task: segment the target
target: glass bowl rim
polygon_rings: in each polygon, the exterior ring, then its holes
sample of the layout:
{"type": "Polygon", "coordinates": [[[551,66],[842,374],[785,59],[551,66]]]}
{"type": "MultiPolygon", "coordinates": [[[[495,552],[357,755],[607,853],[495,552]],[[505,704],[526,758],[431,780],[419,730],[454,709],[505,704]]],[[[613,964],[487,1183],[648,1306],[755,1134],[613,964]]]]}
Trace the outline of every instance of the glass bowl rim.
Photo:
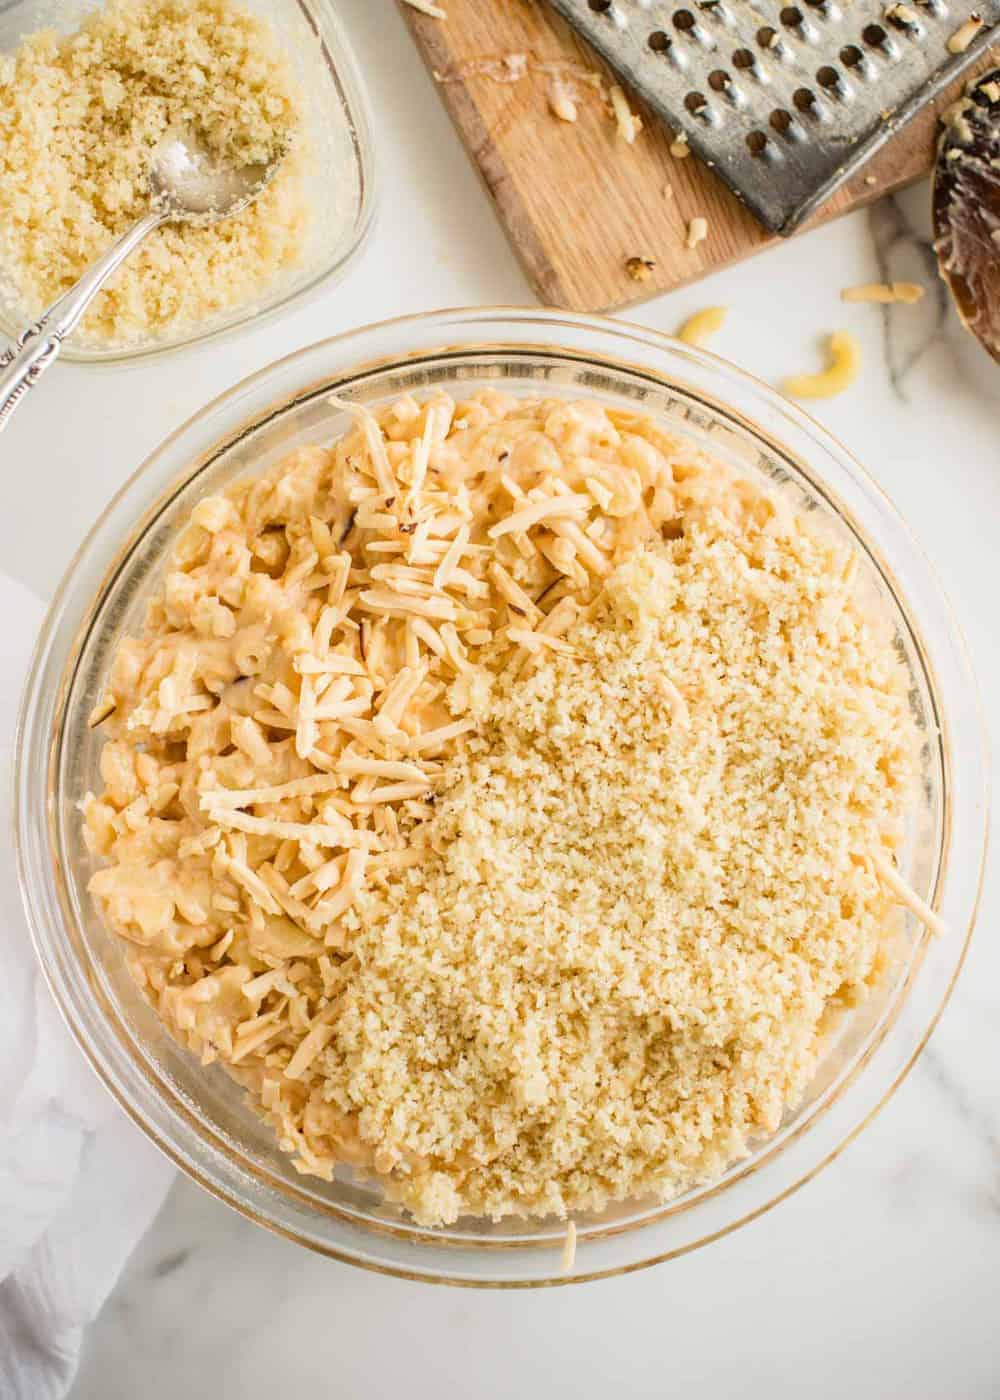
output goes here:
{"type": "MultiPolygon", "coordinates": [[[[87,554],[103,545],[101,584],[84,602],[89,627],[118,571],[118,565],[142,538],[166,496],[195,477],[245,430],[291,408],[320,384],[342,387],[371,373],[449,353],[519,352],[559,354],[593,366],[637,370],[655,380],[690,390],[691,386],[671,372],[679,358],[715,378],[731,381],[830,453],[855,483],[867,487],[915,557],[950,628],[950,636],[974,716],[980,757],[986,752],[983,712],[965,646],[931,567],[885,493],[860,464],[825,428],[766,384],[710,352],[693,348],[657,332],[612,318],[516,307],[456,308],[395,318],[336,335],[295,351],[240,381],[190,417],[150,454],[109,503],[75,553],[54,597],[33,657],[15,739],[15,846],[22,893],[37,957],[64,1021],[103,1083],[133,1120],[185,1173],[249,1219],[325,1255],[379,1272],[417,1280],[480,1287],[535,1287],[619,1275],[686,1253],[755,1219],[811,1179],[842,1152],[890,1098],[921,1053],[947,1003],[966,954],[976,915],[985,867],[989,766],[981,764],[982,837],[960,945],[943,992],[935,992],[933,1011],[892,1082],[828,1152],[770,1199],[698,1239],[615,1267],[568,1275],[523,1279],[473,1278],[423,1272],[366,1258],[300,1232],[244,1200],[236,1189],[200,1167],[162,1132],[120,1082],[114,1065],[88,1040],[87,1029],[74,1018],[71,996],[47,952],[53,932],[35,903],[31,793],[27,743],[49,646],[87,554]],[[346,350],[353,352],[347,363],[327,367],[318,381],[305,377],[278,399],[256,407],[208,448],[189,447],[187,459],[166,483],[152,488],[147,479],[158,464],[220,412],[299,364],[346,350]],[[554,336],[559,327],[631,347],[632,358],[616,358],[601,350],[571,349],[554,336]],[[108,548],[100,538],[113,515],[130,506],[126,543],[108,548]],[[392,336],[393,350],[372,358],[353,353],[363,345],[392,336]],[[482,334],[496,323],[523,336],[533,332],[539,339],[493,338],[482,334]],[[655,353],[668,359],[667,371],[649,361],[655,353]]],[[[917,646],[931,696],[940,713],[940,698],[920,628],[878,550],[872,558],[887,580],[917,646]]],[[[840,1086],[829,1108],[843,1098],[893,1029],[910,995],[907,989],[892,1017],[840,1086]]],[[[53,702],[56,727],[44,742],[46,753],[65,721],[65,687],[75,670],[79,647],[71,645],[60,664],[60,693],[53,702]]],[[[870,551],[872,540],[819,476],[819,482],[833,507],[870,551]]],[[[736,410],[735,414],[758,442],[777,448],[802,466],[804,460],[736,410]]],[[[945,778],[950,778],[951,761],[947,743],[947,714],[942,714],[945,778]]],[[[637,1237],[663,1219],[659,1215],[626,1228],[637,1237]]],[[[912,984],[928,941],[925,933],[906,981],[912,984]]],[[[942,893],[945,863],[937,872],[935,899],[942,893]]],[[[72,937],[61,925],[54,930],[55,941],[72,937]]],[[[768,1154],[764,1143],[764,1161],[782,1152],[783,1143],[768,1154]]],[[[805,470],[806,478],[816,487],[816,476],[805,470]]],[[[947,830],[941,839],[947,862],[947,830]]]]}

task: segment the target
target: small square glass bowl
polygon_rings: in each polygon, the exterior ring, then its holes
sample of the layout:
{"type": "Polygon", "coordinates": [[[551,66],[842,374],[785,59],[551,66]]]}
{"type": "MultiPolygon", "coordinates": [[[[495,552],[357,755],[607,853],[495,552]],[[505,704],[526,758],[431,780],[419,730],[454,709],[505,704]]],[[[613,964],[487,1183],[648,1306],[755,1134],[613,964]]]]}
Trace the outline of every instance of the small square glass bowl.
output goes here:
{"type": "MultiPolygon", "coordinates": [[[[305,109],[305,136],[309,147],[304,191],[312,212],[308,245],[298,266],[278,275],[261,296],[171,336],[111,343],[75,334],[66,341],[61,360],[90,364],[131,362],[218,336],[278,311],[342,275],[370,229],[374,213],[374,150],[369,108],[358,66],[331,0],[238,0],[239,5],[269,21],[302,89],[305,109]]],[[[47,28],[71,34],[88,15],[102,8],[101,0],[11,0],[0,8],[0,54],[13,53],[27,36],[47,28]]],[[[18,303],[17,289],[0,266],[0,338],[11,340],[35,318],[18,303]]]]}
{"type": "Polygon", "coordinates": [[[965,955],[982,877],[988,813],[988,763],[976,687],[958,630],[929,566],[889,502],[849,454],[795,405],[714,355],[625,323],[555,312],[497,309],[443,312],[383,323],[302,349],[237,385],[175,432],[123,488],[81,546],[56,596],[36,649],[17,736],[15,835],[24,900],[40,963],[67,1024],[101,1079],[150,1138],[194,1179],[247,1217],[330,1257],[412,1279],[480,1286],[533,1286],[609,1276],[680,1255],[727,1233],[779,1203],[837,1156],[894,1091],[916,1059],[944,1007],[965,955]],[[245,475],[258,474],[301,445],[334,440],[347,421],[331,394],[374,405],[442,389],[458,399],[483,389],[569,399],[585,396],[617,408],[640,408],[754,481],[771,485],[820,528],[854,548],[866,604],[890,629],[910,679],[911,704],[923,736],[921,779],[909,820],[901,872],[915,891],[938,910],[948,933],[935,938],[912,916],[880,982],[824,1038],[814,1080],[774,1133],[720,1176],[665,1204],[634,1199],[576,1219],[579,1248],[573,1273],[562,1273],[564,1221],[463,1219],[447,1229],[420,1227],[385,1200],[376,1183],[342,1170],[331,1183],[299,1174],[221,1065],[205,1066],[172,1039],[127,972],[121,943],[106,928],[86,887],[97,865],[83,843],[79,802],[98,786],[102,735],[87,722],[120,639],[136,632],[177,537],[196,501],[245,475]]]}

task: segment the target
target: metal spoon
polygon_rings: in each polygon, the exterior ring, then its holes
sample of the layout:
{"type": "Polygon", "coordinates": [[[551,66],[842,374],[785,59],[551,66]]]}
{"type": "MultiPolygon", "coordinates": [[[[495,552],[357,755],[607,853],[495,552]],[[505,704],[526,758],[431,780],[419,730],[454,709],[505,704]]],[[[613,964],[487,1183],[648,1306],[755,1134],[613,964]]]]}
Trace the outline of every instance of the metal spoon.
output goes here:
{"type": "Polygon", "coordinates": [[[193,130],[185,128],[170,131],[154,150],[149,176],[150,208],[86,273],[0,356],[0,430],[5,426],[18,403],[58,355],[64,340],[76,328],[95,296],[130,253],[155,229],[171,221],[206,226],[241,212],[266,186],[274,176],[284,154],[283,150],[268,164],[251,164],[238,169],[224,164],[208,150],[193,130]]]}
{"type": "Polygon", "coordinates": [[[1000,69],[993,69],[971,83],[963,96],[944,115],[933,185],[933,210],[935,245],[941,273],[951,291],[963,322],[993,357],[1000,362],[1000,69]]]}

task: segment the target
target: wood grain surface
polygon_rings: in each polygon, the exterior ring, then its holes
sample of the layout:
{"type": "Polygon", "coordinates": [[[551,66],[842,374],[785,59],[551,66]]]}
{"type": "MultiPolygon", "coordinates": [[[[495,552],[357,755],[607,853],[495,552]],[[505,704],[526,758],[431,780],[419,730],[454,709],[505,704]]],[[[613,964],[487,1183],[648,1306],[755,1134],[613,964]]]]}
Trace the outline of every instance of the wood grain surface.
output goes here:
{"type": "MultiPolygon", "coordinates": [[[[631,147],[620,138],[607,107],[608,69],[541,0],[441,0],[448,18],[435,20],[402,3],[404,14],[462,140],[484,180],[512,244],[540,301],[550,305],[584,311],[620,308],[697,279],[748,256],[774,242],[715,175],[692,156],[677,160],[670,152],[672,133],[630,95],[631,106],[642,117],[643,129],[631,147]],[[558,120],[548,106],[553,83],[561,78],[576,92],[577,121],[558,120]],[[685,246],[689,221],[699,215],[708,221],[708,237],[692,249],[685,246]],[[625,266],[634,257],[653,263],[647,278],[636,282],[625,266]],[[523,54],[523,75],[511,82],[505,58],[523,54]]],[[[872,201],[915,180],[931,167],[938,116],[967,79],[990,65],[988,56],[914,119],[823,207],[809,227],[872,201]]]]}

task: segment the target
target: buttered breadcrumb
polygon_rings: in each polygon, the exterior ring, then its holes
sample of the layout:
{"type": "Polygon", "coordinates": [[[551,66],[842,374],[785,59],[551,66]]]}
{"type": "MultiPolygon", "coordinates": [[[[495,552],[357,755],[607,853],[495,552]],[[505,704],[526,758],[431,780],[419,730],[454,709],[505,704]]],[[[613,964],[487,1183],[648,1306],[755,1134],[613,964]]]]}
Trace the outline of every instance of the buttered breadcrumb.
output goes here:
{"type": "Polygon", "coordinates": [[[329,1177],[339,1162],[379,1174],[387,1194],[429,1225],[472,1215],[565,1214],[644,1194],[664,1198],[719,1173],[777,1127],[808,1085],[831,1013],[862,995],[885,961],[903,903],[934,924],[895,868],[917,751],[905,677],[889,636],[856,601],[853,558],[788,507],[639,412],[485,392],[457,405],[444,395],[366,412],[331,448],[311,447],[196,507],[139,636],[122,642],[94,721],[107,727],[102,794],[85,802],[87,841],[104,862],[90,886],[138,981],[171,1030],[207,1062],[219,1057],[246,1087],[300,1170],[329,1177]]]}
{"type": "Polygon", "coordinates": [[[210,228],[168,225],[154,232],[116,275],[82,323],[89,337],[123,343],[177,333],[260,295],[278,274],[300,260],[309,220],[303,183],[304,151],[296,137],[302,117],[293,79],[270,25],[229,0],[111,0],[66,38],[48,30],[29,37],[15,53],[0,61],[0,270],[28,315],[36,315],[65,291],[149,207],[148,168],[155,144],[174,127],[192,125],[211,150],[238,166],[268,161],[287,146],[290,150],[274,180],[244,212],[210,228]]]}

